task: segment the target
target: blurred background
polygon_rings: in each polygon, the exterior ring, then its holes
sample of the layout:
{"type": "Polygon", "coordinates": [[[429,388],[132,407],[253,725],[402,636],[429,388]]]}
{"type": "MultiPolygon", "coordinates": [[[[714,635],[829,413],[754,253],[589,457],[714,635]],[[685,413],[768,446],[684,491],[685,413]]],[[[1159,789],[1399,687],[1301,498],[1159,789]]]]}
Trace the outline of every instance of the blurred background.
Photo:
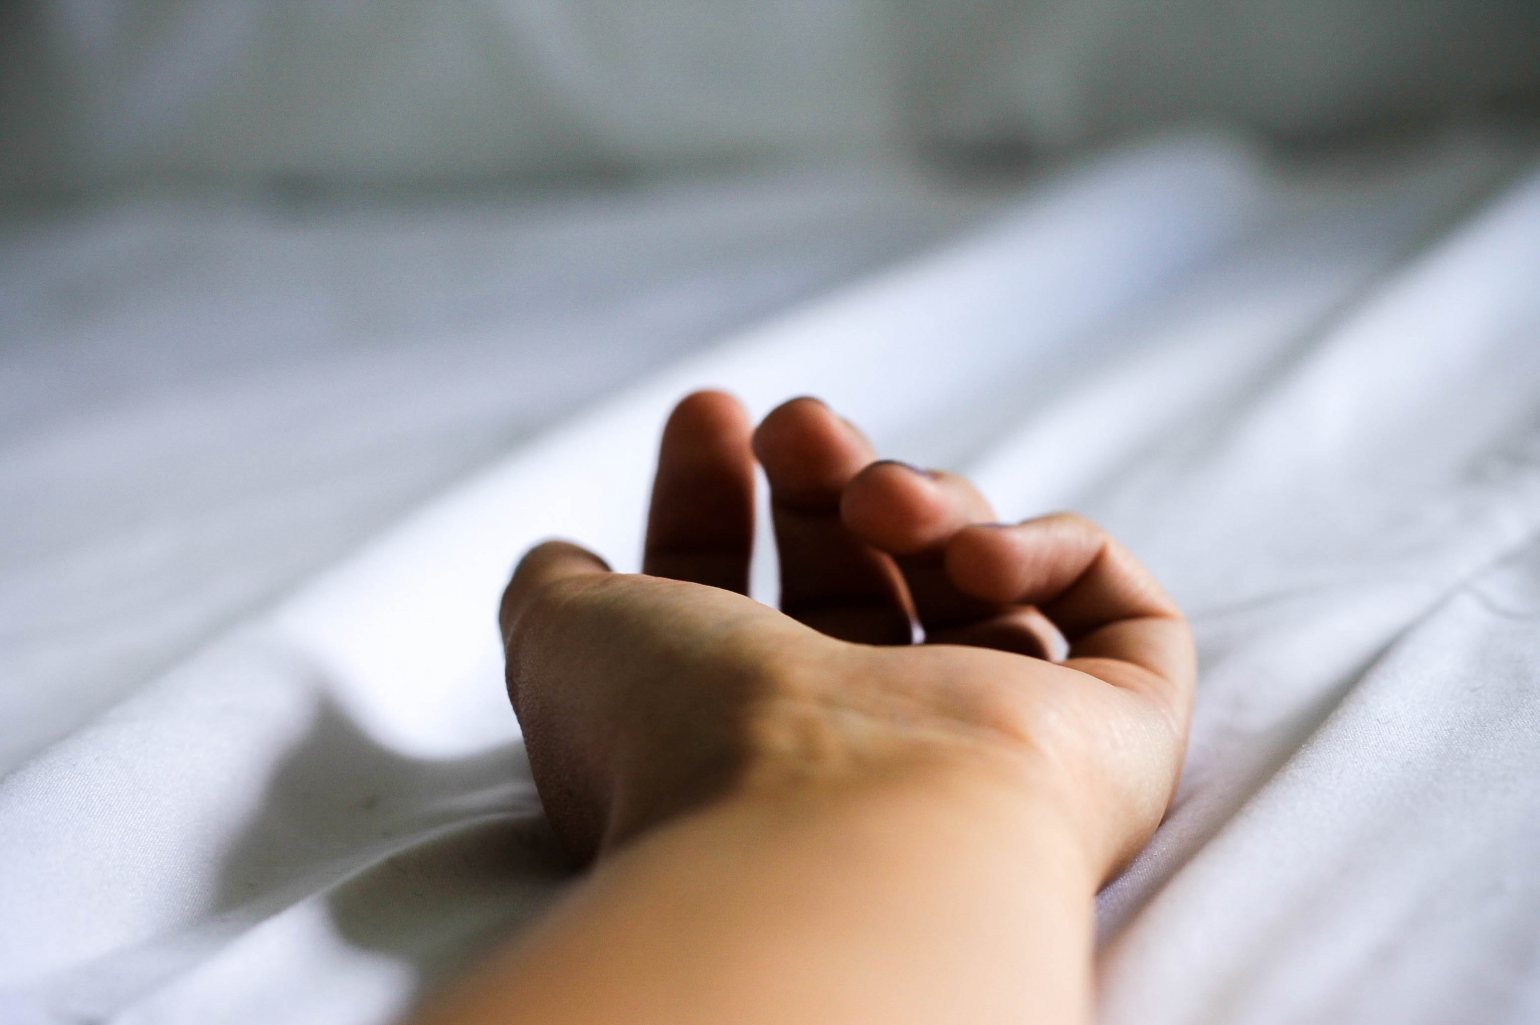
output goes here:
{"type": "MultiPolygon", "coordinates": [[[[1035,181],[1122,142],[1171,130],[1202,130],[1233,151],[1287,158],[1401,145],[1475,123],[1530,124],[1540,106],[1540,5],[1530,0],[663,0],[642,4],[561,0],[13,0],[0,9],[0,679],[5,761],[34,749],[471,470],[645,371],[828,293],[983,223],[1035,181]]],[[[1228,185],[1213,192],[1216,210],[1235,199],[1228,185]]]]}
{"type": "Polygon", "coordinates": [[[1319,143],[1419,126],[1504,107],[1532,109],[1539,94],[1540,8],[1529,0],[967,0],[955,4],[914,0],[668,0],[636,6],[579,0],[336,0],[14,0],[4,13],[1,185],[10,197],[92,196],[106,191],[216,189],[449,189],[676,173],[692,169],[902,159],[956,162],[1026,158],[1171,123],[1215,122],[1252,129],[1280,141],[1319,143]]]}
{"type": "MultiPolygon", "coordinates": [[[[519,552],[553,533],[581,539],[622,569],[636,569],[656,434],[670,405],[691,387],[729,386],[757,416],[788,396],[815,391],[868,432],[882,455],[968,472],[1007,519],[1069,506],[1105,522],[1192,615],[1205,671],[1181,793],[1157,841],[1099,902],[1104,1022],[1540,1022],[1536,681],[1540,556],[1540,0],[0,0],[0,1023],[385,1022],[545,905],[561,883],[503,691],[496,599],[519,552]]],[[[757,546],[754,594],[774,598],[774,553],[757,546]]]]}

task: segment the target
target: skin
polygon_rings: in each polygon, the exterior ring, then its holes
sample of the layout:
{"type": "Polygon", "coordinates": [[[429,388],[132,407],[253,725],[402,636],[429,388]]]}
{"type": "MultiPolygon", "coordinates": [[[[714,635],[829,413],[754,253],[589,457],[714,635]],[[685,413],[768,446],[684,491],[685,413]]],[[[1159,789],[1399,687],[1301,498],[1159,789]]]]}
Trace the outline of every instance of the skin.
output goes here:
{"type": "Polygon", "coordinates": [[[595,554],[561,541],[535,547],[518,566],[501,605],[509,690],[548,818],[574,861],[594,867],[550,915],[441,997],[420,1022],[845,1023],[1084,1021],[1089,1020],[1093,895],[1146,841],[1170,803],[1185,748],[1195,666],[1190,634],[1177,608],[1133,558],[1093,523],[1066,513],[1003,526],[967,480],[879,460],[859,432],[816,399],[792,399],[754,428],[731,396],[702,391],[679,404],[663,433],[642,575],[614,574],[595,554]],[[746,597],[756,461],[768,478],[783,591],[779,612],[746,597]]]}

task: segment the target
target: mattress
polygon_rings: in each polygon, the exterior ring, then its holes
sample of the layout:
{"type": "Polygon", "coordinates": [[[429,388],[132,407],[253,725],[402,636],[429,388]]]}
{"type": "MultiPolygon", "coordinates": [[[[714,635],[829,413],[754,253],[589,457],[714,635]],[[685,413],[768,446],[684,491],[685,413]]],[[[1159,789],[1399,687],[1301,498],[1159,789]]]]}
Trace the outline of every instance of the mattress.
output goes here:
{"type": "MultiPolygon", "coordinates": [[[[1150,846],[1098,897],[1098,1014],[1107,1023],[1533,1021],[1540,1013],[1540,699],[1540,159],[1530,134],[1469,128],[1412,144],[1285,160],[1235,138],[1191,133],[1126,145],[1003,190],[887,175],[696,182],[576,196],[474,197],[410,207],[142,203],[9,216],[3,256],[5,534],[0,541],[4,756],[0,795],[0,1018],[8,1022],[388,1021],[548,904],[566,885],[503,694],[493,608],[511,564],[531,542],[567,535],[634,569],[655,436],[670,403],[693,386],[728,387],[760,413],[791,394],[817,393],[866,428],[884,454],[969,471],[1008,517],[1073,506],[1103,521],[1149,565],[1190,613],[1203,661],[1192,743],[1177,800],[1150,846]]],[[[756,556],[756,596],[774,601],[772,565],[756,556]]]]}

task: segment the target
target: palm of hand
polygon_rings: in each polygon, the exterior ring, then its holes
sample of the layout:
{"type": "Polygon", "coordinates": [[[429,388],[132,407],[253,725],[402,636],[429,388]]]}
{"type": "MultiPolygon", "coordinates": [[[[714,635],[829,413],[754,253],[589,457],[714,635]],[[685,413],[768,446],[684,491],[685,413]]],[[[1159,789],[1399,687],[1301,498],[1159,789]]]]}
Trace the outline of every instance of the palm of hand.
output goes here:
{"type": "Polygon", "coordinates": [[[960,478],[877,461],[862,437],[814,399],[781,406],[752,434],[741,408],[724,394],[700,393],[680,403],[665,432],[649,525],[644,575],[613,574],[594,555],[560,542],[539,546],[520,564],[503,602],[509,685],[550,820],[569,850],[584,860],[721,794],[746,786],[880,779],[918,761],[989,771],[1008,766],[1047,781],[1098,872],[1105,874],[1136,850],[1157,824],[1174,788],[1185,740],[1193,670],[1191,640],[1177,610],[1129,555],[1092,524],[1067,514],[1001,527],[978,492],[960,478]],[[782,581],[782,612],[745,598],[752,531],[753,468],[756,455],[770,482],[782,581]],[[1053,649],[1068,646],[1068,659],[1049,661],[1053,649]],[[917,620],[926,642],[912,644],[917,620]]]}

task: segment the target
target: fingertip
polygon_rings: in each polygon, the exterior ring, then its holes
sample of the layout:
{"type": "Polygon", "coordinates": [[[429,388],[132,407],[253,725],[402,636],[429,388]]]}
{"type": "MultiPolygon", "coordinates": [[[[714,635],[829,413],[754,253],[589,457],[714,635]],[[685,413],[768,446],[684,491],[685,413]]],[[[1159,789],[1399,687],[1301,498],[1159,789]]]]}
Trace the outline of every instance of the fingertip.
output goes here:
{"type": "Polygon", "coordinates": [[[600,556],[578,543],[560,538],[549,538],[536,544],[523,556],[514,573],[527,569],[544,573],[560,571],[586,563],[599,571],[609,571],[609,566],[600,556]]]}
{"type": "Polygon", "coordinates": [[[871,456],[870,448],[863,438],[821,400],[810,396],[802,396],[784,402],[769,413],[753,432],[752,447],[779,500],[794,504],[815,503],[822,508],[846,485],[851,477],[871,456]]]}
{"type": "Polygon", "coordinates": [[[549,539],[532,547],[520,560],[513,572],[499,603],[499,624],[506,639],[532,596],[550,583],[570,577],[611,572],[611,568],[604,559],[580,545],[562,539],[549,539]]]}
{"type": "Polygon", "coordinates": [[[532,588],[563,578],[587,574],[613,572],[608,563],[598,555],[577,543],[563,539],[553,538],[538,543],[525,554],[515,568],[509,587],[513,589],[517,585],[527,585],[532,588]]]}
{"type": "Polygon", "coordinates": [[[739,400],[721,390],[707,389],[688,394],[676,405],[663,431],[648,520],[643,562],[644,573],[741,591],[746,590],[749,559],[753,541],[755,467],[750,445],[751,421],[739,400]]]}
{"type": "Polygon", "coordinates": [[[765,416],[753,432],[754,453],[762,459],[766,453],[774,456],[784,448],[805,444],[808,436],[825,420],[833,422],[838,419],[825,402],[813,396],[798,396],[780,403],[765,416]]]}
{"type": "Polygon", "coordinates": [[[958,589],[981,600],[1003,604],[1016,601],[1022,588],[1019,560],[1015,557],[1009,525],[997,523],[977,523],[960,528],[948,541],[944,555],[946,573],[958,589]]]}
{"type": "Polygon", "coordinates": [[[701,389],[688,394],[676,404],[669,417],[664,430],[665,441],[683,437],[695,438],[738,437],[747,436],[751,426],[748,415],[741,402],[730,393],[716,389],[701,389]]]}
{"type": "Polygon", "coordinates": [[[953,516],[935,479],[924,471],[896,460],[882,460],[870,464],[861,470],[844,489],[840,503],[841,516],[846,526],[869,543],[894,555],[913,554],[933,545],[939,533],[947,529],[953,516]]]}

